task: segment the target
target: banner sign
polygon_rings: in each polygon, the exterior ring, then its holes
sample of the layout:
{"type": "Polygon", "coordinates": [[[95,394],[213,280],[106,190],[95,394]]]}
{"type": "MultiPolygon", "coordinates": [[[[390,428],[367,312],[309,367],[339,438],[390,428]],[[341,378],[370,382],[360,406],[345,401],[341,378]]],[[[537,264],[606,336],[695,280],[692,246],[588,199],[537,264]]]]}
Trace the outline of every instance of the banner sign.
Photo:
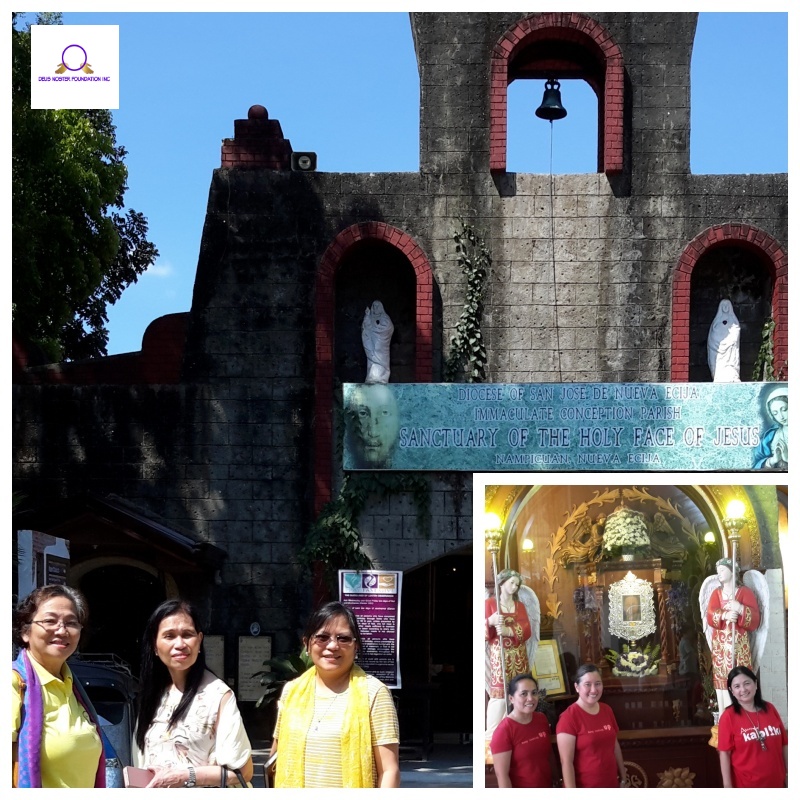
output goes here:
{"type": "Polygon", "coordinates": [[[344,470],[528,471],[608,471],[619,470],[698,471],[788,470],[788,387],[786,383],[558,384],[347,384],[343,388],[345,420],[344,470]]]}
{"type": "Polygon", "coordinates": [[[399,660],[400,618],[400,605],[402,582],[402,572],[369,570],[361,571],[339,570],[339,601],[351,608],[357,619],[363,643],[363,648],[358,660],[359,665],[368,673],[379,679],[390,689],[402,689],[399,660]]]}

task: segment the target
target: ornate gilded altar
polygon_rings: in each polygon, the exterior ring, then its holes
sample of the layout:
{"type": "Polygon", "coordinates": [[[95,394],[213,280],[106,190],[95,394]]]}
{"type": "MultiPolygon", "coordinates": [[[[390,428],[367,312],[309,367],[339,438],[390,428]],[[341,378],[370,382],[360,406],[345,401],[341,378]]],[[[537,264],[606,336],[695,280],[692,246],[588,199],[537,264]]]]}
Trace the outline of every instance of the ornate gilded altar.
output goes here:
{"type": "MultiPolygon", "coordinates": [[[[503,519],[512,519],[504,535],[505,552],[540,599],[542,610],[542,641],[554,640],[563,659],[568,691],[546,697],[555,718],[576,699],[571,678],[582,663],[595,663],[604,677],[604,701],[612,707],[620,727],[619,737],[625,759],[638,767],[642,785],[719,786],[717,751],[707,745],[711,718],[701,675],[707,668],[705,648],[696,602],[696,590],[721,552],[721,517],[716,504],[717,487],[645,487],[545,486],[521,488],[510,486],[502,504],[495,503],[503,519]],[[514,508],[531,508],[526,514],[516,513],[514,508]]],[[[729,487],[728,496],[742,489],[729,487]]]]}

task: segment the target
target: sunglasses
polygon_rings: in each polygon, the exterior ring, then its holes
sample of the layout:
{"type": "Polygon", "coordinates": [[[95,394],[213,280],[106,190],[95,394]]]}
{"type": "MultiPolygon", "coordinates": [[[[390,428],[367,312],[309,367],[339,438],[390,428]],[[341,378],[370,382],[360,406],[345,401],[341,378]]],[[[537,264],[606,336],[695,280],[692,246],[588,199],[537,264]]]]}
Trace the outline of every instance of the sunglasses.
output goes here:
{"type": "Polygon", "coordinates": [[[327,645],[334,637],[339,646],[347,646],[352,645],[356,638],[351,635],[338,635],[332,636],[331,634],[323,633],[316,633],[311,638],[314,643],[321,646],[327,645]]]}

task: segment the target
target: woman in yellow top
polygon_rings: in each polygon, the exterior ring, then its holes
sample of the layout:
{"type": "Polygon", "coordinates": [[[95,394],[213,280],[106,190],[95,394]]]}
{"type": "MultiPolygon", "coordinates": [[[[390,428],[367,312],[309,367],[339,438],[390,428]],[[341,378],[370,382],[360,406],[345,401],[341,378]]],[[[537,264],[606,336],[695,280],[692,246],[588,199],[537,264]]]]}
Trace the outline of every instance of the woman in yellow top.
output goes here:
{"type": "Polygon", "coordinates": [[[105,788],[105,762],[99,727],[88,699],[66,663],[67,658],[75,652],[88,617],[86,602],[79,592],[67,586],[51,585],[37,589],[21,602],[18,608],[14,629],[15,640],[21,648],[18,658],[12,665],[12,757],[14,770],[13,785],[26,788],[105,788]]]}
{"type": "Polygon", "coordinates": [[[354,661],[362,645],[357,619],[349,608],[338,602],[331,602],[323,606],[309,619],[303,640],[313,664],[303,675],[287,684],[282,692],[271,754],[278,752],[275,780],[275,788],[397,788],[400,782],[399,761],[399,736],[397,718],[391,695],[386,686],[372,676],[367,675],[354,661]]]}

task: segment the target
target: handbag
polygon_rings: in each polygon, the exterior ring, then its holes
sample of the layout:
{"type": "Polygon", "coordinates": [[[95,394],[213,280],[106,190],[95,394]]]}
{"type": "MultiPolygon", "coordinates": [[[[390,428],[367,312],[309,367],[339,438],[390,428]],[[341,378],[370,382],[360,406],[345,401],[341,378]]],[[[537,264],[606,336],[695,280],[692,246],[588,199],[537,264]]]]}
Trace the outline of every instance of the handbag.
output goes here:
{"type": "Polygon", "coordinates": [[[245,781],[241,769],[232,769],[221,765],[221,779],[220,788],[227,788],[227,774],[229,771],[234,773],[239,781],[240,787],[235,786],[231,788],[254,788],[245,781]]]}
{"type": "Polygon", "coordinates": [[[263,766],[264,780],[264,788],[275,788],[275,773],[278,754],[277,749],[268,759],[263,766]]]}

